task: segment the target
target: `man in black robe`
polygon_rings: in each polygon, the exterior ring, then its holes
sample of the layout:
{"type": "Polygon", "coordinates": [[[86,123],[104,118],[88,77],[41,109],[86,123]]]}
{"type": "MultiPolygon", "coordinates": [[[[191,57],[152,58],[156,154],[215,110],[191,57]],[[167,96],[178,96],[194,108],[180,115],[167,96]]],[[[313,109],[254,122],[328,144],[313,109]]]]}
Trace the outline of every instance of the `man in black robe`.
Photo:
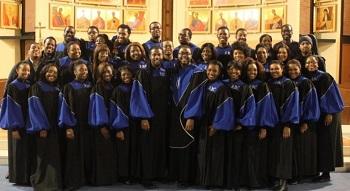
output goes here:
{"type": "MultiPolygon", "coordinates": [[[[293,59],[297,57],[299,54],[299,43],[296,41],[292,40],[293,30],[291,25],[289,24],[284,24],[281,29],[281,33],[283,40],[275,44],[274,43],[273,49],[277,55],[278,49],[281,45],[282,44],[284,44],[288,46],[290,50],[289,59],[293,59]]],[[[274,57],[273,59],[275,59],[274,57]]]]}

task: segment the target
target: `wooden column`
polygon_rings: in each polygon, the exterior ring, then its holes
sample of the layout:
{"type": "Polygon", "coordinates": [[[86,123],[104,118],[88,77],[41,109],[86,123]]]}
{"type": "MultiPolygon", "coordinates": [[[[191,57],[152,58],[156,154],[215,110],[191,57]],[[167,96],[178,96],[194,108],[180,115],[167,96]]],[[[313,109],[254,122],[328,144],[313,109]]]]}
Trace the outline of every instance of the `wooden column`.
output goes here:
{"type": "Polygon", "coordinates": [[[312,18],[313,12],[313,0],[301,0],[300,3],[300,34],[308,34],[312,33],[313,29],[313,16],[312,18]]]}
{"type": "Polygon", "coordinates": [[[162,40],[171,40],[172,42],[173,32],[173,0],[163,0],[162,3],[162,40]]]}

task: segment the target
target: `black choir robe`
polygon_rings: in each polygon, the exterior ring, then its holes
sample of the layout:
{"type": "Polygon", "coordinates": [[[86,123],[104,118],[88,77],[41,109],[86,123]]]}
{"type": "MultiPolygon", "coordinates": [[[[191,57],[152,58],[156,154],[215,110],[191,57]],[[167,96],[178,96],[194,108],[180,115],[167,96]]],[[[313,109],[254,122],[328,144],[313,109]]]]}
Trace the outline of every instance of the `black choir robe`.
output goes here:
{"type": "Polygon", "coordinates": [[[293,170],[293,177],[299,179],[308,176],[312,176],[317,174],[317,144],[316,123],[318,120],[320,115],[320,111],[318,99],[316,90],[313,84],[310,80],[303,76],[299,76],[299,77],[293,80],[296,84],[298,88],[299,94],[300,121],[299,126],[297,126],[294,132],[293,155],[294,155],[293,170]],[[307,131],[302,134],[300,131],[300,127],[303,123],[307,123],[308,127],[307,131]]]}
{"type": "Polygon", "coordinates": [[[134,181],[137,179],[141,178],[142,169],[140,168],[141,162],[141,134],[140,119],[146,119],[150,120],[154,115],[147,101],[147,98],[140,82],[135,80],[132,84],[121,84],[114,89],[111,99],[110,114],[110,121],[111,127],[116,131],[123,131],[125,139],[123,141],[116,139],[117,159],[117,169],[118,175],[121,180],[127,180],[134,181]]]}
{"type": "Polygon", "coordinates": [[[30,185],[30,177],[33,171],[34,167],[35,161],[34,162],[35,154],[32,145],[33,141],[30,135],[26,133],[26,127],[28,112],[28,103],[27,101],[30,84],[26,81],[15,79],[8,85],[6,94],[1,104],[0,115],[0,127],[8,131],[9,138],[8,147],[9,177],[9,182],[24,185],[30,185]],[[22,139],[16,140],[12,138],[12,131],[18,130],[22,139]]]}
{"type": "MultiPolygon", "coordinates": [[[[169,167],[170,179],[177,180],[181,183],[192,183],[195,181],[197,161],[197,150],[199,121],[196,120],[201,115],[197,113],[190,110],[196,106],[190,107],[187,106],[195,104],[189,101],[191,96],[195,98],[199,94],[198,88],[205,79],[205,73],[194,65],[192,64],[182,68],[179,63],[171,71],[170,69],[171,81],[170,87],[172,95],[171,108],[171,123],[169,131],[169,146],[170,150],[169,159],[169,167]],[[195,127],[191,132],[185,130],[186,119],[195,119],[195,127]]],[[[195,100],[197,99],[190,99],[195,100]]]]}
{"type": "MultiPolygon", "coordinates": [[[[244,151],[250,152],[248,150],[244,150],[243,143],[245,143],[244,138],[251,134],[251,127],[254,127],[255,121],[255,100],[251,88],[242,81],[238,79],[233,81],[228,79],[224,81],[226,86],[230,89],[230,95],[233,99],[234,103],[234,107],[231,109],[235,112],[235,117],[234,130],[229,132],[227,135],[227,142],[226,140],[227,148],[227,165],[227,187],[238,187],[240,183],[239,182],[240,176],[241,178],[243,174],[248,169],[244,167],[245,165],[243,158],[244,151]],[[235,130],[236,125],[241,125],[243,129],[241,130],[235,130]]],[[[245,160],[249,160],[247,157],[245,160]]]]}
{"type": "Polygon", "coordinates": [[[63,92],[63,96],[61,101],[59,119],[59,125],[63,130],[64,137],[66,136],[65,129],[72,128],[74,132],[74,139],[65,138],[65,143],[64,147],[65,158],[63,170],[64,174],[64,185],[66,189],[77,189],[81,186],[87,183],[91,183],[92,169],[92,130],[90,126],[89,128],[88,121],[89,98],[92,86],[89,81],[79,82],[81,81],[74,80],[64,86],[63,92]]]}
{"type": "Polygon", "coordinates": [[[211,186],[225,186],[226,171],[226,167],[225,163],[227,162],[225,157],[226,153],[226,149],[225,144],[228,131],[232,130],[235,120],[234,103],[232,99],[229,95],[229,90],[222,81],[218,80],[209,83],[206,79],[206,83],[201,85],[199,95],[191,98],[197,99],[197,103],[193,99],[194,104],[191,109],[199,109],[199,112],[203,114],[200,124],[199,135],[198,164],[198,175],[197,175],[200,185],[211,186]],[[212,126],[216,131],[213,136],[209,136],[209,126],[212,126]]]}
{"type": "Polygon", "coordinates": [[[143,69],[139,70],[136,76],[136,80],[139,82],[146,94],[147,100],[151,108],[155,115],[150,121],[150,131],[141,131],[140,139],[141,143],[141,152],[142,178],[148,180],[155,179],[153,178],[161,179],[165,178],[167,174],[167,150],[168,141],[167,135],[170,115],[169,110],[170,109],[169,105],[170,87],[169,76],[165,68],[161,67],[157,68],[151,66],[147,69],[143,69]]]}
{"type": "Polygon", "coordinates": [[[336,83],[332,76],[330,74],[317,70],[319,71],[313,72],[309,72],[307,76],[314,84],[316,88],[320,107],[321,115],[317,125],[317,135],[318,157],[318,171],[321,172],[334,171],[336,167],[342,167],[344,162],[343,159],[343,147],[341,123],[341,119],[340,112],[344,109],[344,104],[340,92],[336,83]],[[333,117],[332,123],[328,126],[324,126],[324,122],[326,114],[331,114],[333,117]]]}
{"type": "Polygon", "coordinates": [[[28,103],[29,119],[29,126],[27,131],[34,134],[36,142],[36,168],[35,172],[31,177],[31,184],[35,190],[58,190],[63,188],[62,175],[62,167],[61,154],[62,154],[60,142],[59,130],[57,125],[59,108],[59,96],[60,90],[54,85],[41,81],[40,80],[30,88],[28,103]],[[39,134],[41,130],[47,130],[47,138],[41,138],[39,134]]]}
{"type": "MultiPolygon", "coordinates": [[[[60,88],[62,88],[63,90],[64,85],[73,81],[75,78],[73,64],[72,62],[77,61],[75,60],[73,60],[67,56],[64,57],[59,59],[58,70],[59,68],[59,82],[60,88]]],[[[89,73],[88,76],[89,76],[88,78],[91,82],[92,80],[92,65],[88,62],[82,59],[80,60],[85,63],[87,65],[89,73]]],[[[78,60],[80,59],[76,59],[78,60]]]]}
{"type": "Polygon", "coordinates": [[[277,79],[273,79],[269,80],[268,85],[270,89],[274,99],[276,110],[278,114],[278,124],[274,127],[270,129],[269,134],[269,175],[272,177],[285,180],[292,178],[292,167],[293,135],[295,126],[299,123],[299,93],[297,89],[295,84],[289,79],[283,76],[277,79]],[[291,134],[289,138],[283,138],[283,129],[285,126],[289,127],[291,131],[291,134]]]}
{"type": "Polygon", "coordinates": [[[108,83],[104,84],[98,82],[92,89],[90,96],[89,108],[88,119],[89,124],[92,129],[92,178],[91,183],[94,185],[110,185],[116,182],[116,162],[115,143],[114,141],[115,137],[110,130],[110,123],[109,114],[110,100],[113,90],[112,83],[108,83]],[[101,133],[101,128],[107,128],[109,131],[109,138],[105,138],[101,133]]]}

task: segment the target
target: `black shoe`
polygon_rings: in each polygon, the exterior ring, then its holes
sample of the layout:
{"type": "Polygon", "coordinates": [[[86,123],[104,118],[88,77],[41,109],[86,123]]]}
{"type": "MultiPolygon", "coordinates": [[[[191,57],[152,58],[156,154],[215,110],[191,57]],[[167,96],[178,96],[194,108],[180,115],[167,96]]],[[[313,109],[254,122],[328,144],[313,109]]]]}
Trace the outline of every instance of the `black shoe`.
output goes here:
{"type": "Polygon", "coordinates": [[[288,191],[287,182],[286,180],[282,180],[282,179],[278,182],[280,182],[280,185],[274,189],[272,190],[277,191],[288,191]]]}
{"type": "Polygon", "coordinates": [[[299,184],[299,179],[295,178],[287,180],[287,184],[290,185],[295,185],[299,184]]]}
{"type": "Polygon", "coordinates": [[[181,189],[185,189],[189,187],[190,186],[189,183],[183,182],[178,182],[177,185],[178,188],[181,189]]]}
{"type": "Polygon", "coordinates": [[[158,187],[150,181],[144,181],[142,184],[145,189],[154,189],[158,187]]]}
{"type": "Polygon", "coordinates": [[[313,180],[313,182],[321,183],[325,182],[329,182],[330,180],[330,176],[324,175],[320,175],[322,176],[315,177],[313,180]]]}

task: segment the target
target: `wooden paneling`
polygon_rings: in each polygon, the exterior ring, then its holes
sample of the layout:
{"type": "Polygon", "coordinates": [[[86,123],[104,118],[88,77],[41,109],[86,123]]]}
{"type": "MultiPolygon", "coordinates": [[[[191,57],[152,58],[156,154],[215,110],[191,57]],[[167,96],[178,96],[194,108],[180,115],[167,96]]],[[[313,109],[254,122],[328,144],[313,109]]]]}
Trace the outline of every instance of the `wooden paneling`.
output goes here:
{"type": "Polygon", "coordinates": [[[0,100],[2,98],[4,93],[6,82],[8,80],[4,79],[0,79],[0,100]]]}
{"type": "Polygon", "coordinates": [[[350,20],[350,1],[348,0],[344,0],[341,2],[343,2],[342,6],[343,14],[342,25],[343,29],[342,31],[342,35],[346,36],[350,36],[350,24],[349,26],[350,20]]]}
{"type": "Polygon", "coordinates": [[[162,3],[162,40],[171,40],[172,42],[173,32],[173,0],[163,0],[162,3]]]}
{"type": "Polygon", "coordinates": [[[313,9],[312,11],[313,0],[301,0],[300,3],[300,18],[303,18],[301,19],[300,20],[300,29],[299,29],[300,34],[308,34],[312,32],[312,25],[313,17],[312,19],[313,9]]]}
{"type": "Polygon", "coordinates": [[[340,89],[345,106],[344,111],[342,113],[342,124],[345,125],[350,125],[350,88],[342,87],[344,86],[340,85],[340,89]]]}

